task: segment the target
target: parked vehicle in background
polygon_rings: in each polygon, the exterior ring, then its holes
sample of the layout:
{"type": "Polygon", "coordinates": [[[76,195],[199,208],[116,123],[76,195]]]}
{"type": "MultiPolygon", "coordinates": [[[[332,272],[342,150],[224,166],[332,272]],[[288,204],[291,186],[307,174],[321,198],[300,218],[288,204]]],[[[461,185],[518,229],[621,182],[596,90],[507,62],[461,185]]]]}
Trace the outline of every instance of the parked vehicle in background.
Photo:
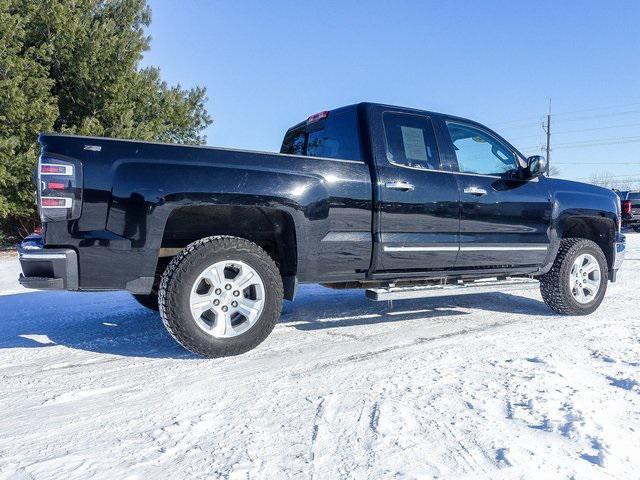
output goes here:
{"type": "Polygon", "coordinates": [[[637,232],[640,232],[640,191],[631,191],[626,193],[625,196],[621,201],[622,217],[623,227],[633,229],[637,232]]]}
{"type": "Polygon", "coordinates": [[[602,302],[609,281],[615,281],[625,250],[619,199],[610,189],[548,177],[545,158],[538,156],[526,158],[498,134],[476,122],[455,116],[379,104],[364,103],[315,114],[286,131],[280,154],[51,134],[40,135],[41,154],[38,166],[38,207],[43,223],[43,234],[26,239],[20,247],[21,283],[30,288],[96,291],[117,289],[130,291],[145,307],[158,308],[167,329],[186,349],[210,357],[239,354],[256,346],[268,336],[279,317],[283,298],[293,300],[298,283],[320,283],[333,288],[363,288],[375,299],[416,297],[435,286],[461,287],[478,280],[496,279],[493,289],[512,279],[532,277],[539,280],[543,299],[557,313],[576,315],[592,313],[602,302]]]}

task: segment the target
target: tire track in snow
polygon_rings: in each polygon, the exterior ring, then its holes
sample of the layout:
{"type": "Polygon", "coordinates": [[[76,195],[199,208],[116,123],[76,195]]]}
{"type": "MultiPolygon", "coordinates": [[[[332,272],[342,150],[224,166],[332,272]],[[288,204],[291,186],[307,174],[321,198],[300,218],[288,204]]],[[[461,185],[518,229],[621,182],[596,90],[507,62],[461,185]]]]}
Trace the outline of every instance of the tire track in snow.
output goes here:
{"type": "Polygon", "coordinates": [[[469,328],[446,333],[430,337],[418,337],[414,340],[408,343],[393,345],[376,350],[367,351],[346,356],[339,359],[323,363],[315,364],[312,368],[290,373],[292,377],[300,377],[319,370],[328,369],[350,363],[355,363],[365,361],[377,356],[396,351],[403,350],[418,346],[423,344],[476,333],[481,333],[505,326],[513,326],[524,321],[506,321],[504,322],[494,322],[481,327],[469,328]]]}
{"type": "Polygon", "coordinates": [[[310,479],[313,480],[315,476],[316,445],[320,426],[319,423],[322,416],[324,412],[324,408],[325,398],[321,398],[318,403],[313,420],[311,431],[311,437],[309,451],[309,462],[311,466],[310,479]]]}

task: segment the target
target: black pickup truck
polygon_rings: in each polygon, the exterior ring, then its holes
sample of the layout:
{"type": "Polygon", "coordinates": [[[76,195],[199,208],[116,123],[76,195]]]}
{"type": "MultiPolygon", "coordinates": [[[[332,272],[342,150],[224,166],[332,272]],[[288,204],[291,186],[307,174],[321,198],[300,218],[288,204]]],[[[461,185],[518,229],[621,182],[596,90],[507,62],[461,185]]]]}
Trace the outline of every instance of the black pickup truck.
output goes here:
{"type": "Polygon", "coordinates": [[[592,313],[602,301],[609,280],[614,282],[626,249],[621,229],[620,199],[609,189],[545,177],[546,160],[538,156],[527,158],[495,132],[473,121],[443,114],[377,104],[363,103],[313,115],[286,132],[280,153],[272,153],[51,134],[40,135],[41,153],[37,170],[37,202],[43,225],[42,234],[29,237],[20,245],[21,283],[27,288],[93,291],[128,290],[144,305],[158,310],[169,332],[188,350],[210,357],[237,354],[253,348],[268,336],[278,319],[283,299],[293,300],[298,283],[319,283],[335,288],[413,287],[417,285],[469,283],[480,279],[530,277],[539,279],[543,300],[556,312],[575,315],[592,313]]]}

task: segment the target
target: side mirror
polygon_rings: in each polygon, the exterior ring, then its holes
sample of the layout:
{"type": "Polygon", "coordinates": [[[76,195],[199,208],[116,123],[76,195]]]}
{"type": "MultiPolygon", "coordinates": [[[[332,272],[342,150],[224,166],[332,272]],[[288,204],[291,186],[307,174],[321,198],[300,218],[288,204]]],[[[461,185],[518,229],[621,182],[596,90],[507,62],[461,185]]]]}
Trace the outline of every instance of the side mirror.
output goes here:
{"type": "Polygon", "coordinates": [[[527,177],[532,178],[538,177],[542,175],[546,172],[547,168],[547,161],[545,157],[539,155],[535,155],[527,158],[527,164],[526,171],[527,177]]]}

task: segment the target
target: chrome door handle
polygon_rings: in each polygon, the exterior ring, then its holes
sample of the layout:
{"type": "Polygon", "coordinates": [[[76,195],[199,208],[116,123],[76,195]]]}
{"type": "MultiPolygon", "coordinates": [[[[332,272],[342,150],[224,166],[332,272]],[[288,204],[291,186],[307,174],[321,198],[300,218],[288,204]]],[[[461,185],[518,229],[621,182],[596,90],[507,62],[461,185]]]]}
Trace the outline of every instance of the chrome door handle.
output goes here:
{"type": "Polygon", "coordinates": [[[387,182],[385,185],[386,188],[391,189],[405,191],[409,191],[414,190],[414,186],[411,184],[404,181],[397,181],[395,182],[387,182]]]}
{"type": "Polygon", "coordinates": [[[478,196],[482,196],[487,194],[487,190],[477,187],[468,187],[463,190],[465,194],[469,194],[478,196]]]}

